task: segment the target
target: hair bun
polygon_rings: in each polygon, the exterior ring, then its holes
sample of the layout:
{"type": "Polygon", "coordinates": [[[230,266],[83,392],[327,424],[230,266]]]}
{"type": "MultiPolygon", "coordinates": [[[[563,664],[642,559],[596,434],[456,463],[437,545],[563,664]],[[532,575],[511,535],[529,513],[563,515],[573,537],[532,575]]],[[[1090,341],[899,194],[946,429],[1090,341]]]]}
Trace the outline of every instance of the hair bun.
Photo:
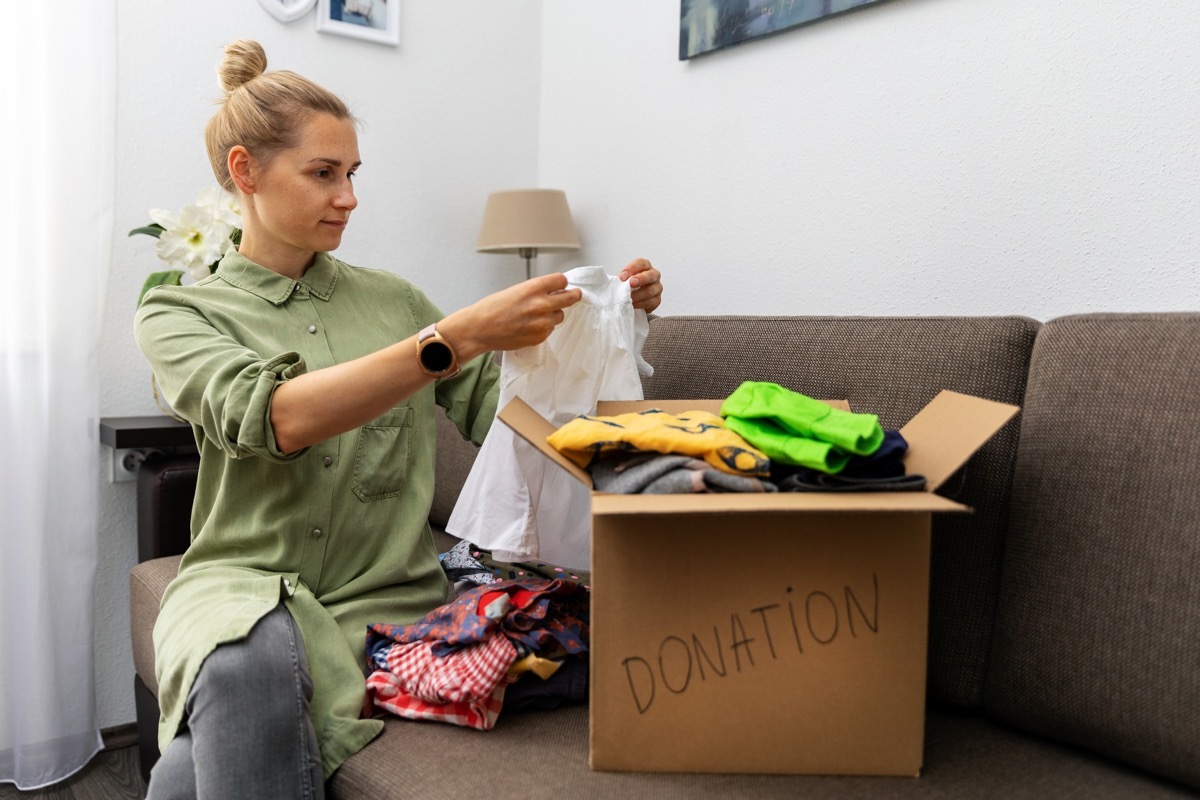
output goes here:
{"type": "Polygon", "coordinates": [[[264,49],[256,40],[240,39],[224,47],[224,57],[218,68],[218,75],[221,88],[227,94],[264,73],[267,65],[267,61],[264,49]]]}

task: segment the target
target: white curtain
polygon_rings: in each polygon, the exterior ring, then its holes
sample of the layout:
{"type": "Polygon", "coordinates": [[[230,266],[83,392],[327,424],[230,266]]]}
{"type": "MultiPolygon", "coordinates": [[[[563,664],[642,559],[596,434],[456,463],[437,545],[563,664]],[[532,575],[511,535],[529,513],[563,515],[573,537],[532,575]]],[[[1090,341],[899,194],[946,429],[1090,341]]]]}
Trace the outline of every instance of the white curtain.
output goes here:
{"type": "Polygon", "coordinates": [[[83,767],[100,748],[93,677],[93,598],[98,518],[98,339],[113,225],[116,45],[114,0],[61,0],[7,4],[0,32],[0,154],[2,158],[0,284],[0,780],[28,790],[59,781],[83,767]]]}

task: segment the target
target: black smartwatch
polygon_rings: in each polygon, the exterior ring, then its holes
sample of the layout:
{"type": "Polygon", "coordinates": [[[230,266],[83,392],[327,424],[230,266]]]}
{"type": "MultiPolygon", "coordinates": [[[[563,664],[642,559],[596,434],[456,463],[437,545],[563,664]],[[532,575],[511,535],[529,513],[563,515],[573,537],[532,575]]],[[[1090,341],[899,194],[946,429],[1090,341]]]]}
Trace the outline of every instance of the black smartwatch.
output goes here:
{"type": "Polygon", "coordinates": [[[437,378],[450,378],[456,376],[461,370],[455,350],[437,330],[436,323],[423,328],[418,334],[416,344],[418,361],[423,371],[437,378]]]}

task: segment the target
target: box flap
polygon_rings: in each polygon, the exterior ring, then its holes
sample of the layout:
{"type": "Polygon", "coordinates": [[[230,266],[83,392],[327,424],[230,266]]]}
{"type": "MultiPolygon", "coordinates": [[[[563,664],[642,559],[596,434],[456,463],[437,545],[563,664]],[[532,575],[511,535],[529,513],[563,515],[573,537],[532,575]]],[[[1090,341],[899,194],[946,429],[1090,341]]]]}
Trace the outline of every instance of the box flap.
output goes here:
{"type": "Polygon", "coordinates": [[[968,512],[971,508],[929,492],[905,491],[901,492],[849,492],[711,493],[689,494],[637,494],[627,495],[596,492],[592,494],[593,515],[656,514],[665,515],[686,514],[764,513],[793,512],[860,513],[901,513],[968,512]]]}
{"type": "Polygon", "coordinates": [[[1019,407],[950,391],[943,390],[899,431],[908,443],[908,450],[904,460],[907,473],[925,475],[927,492],[933,492],[968,461],[970,457],[1020,411],[1019,407]]]}
{"type": "Polygon", "coordinates": [[[639,412],[654,408],[670,414],[679,414],[690,411],[703,411],[719,415],[723,400],[703,399],[688,400],[672,399],[662,399],[658,400],[623,401],[611,400],[600,400],[597,404],[597,415],[606,416],[614,416],[622,414],[639,412]]]}
{"type": "Polygon", "coordinates": [[[498,413],[497,417],[544,455],[564,469],[588,488],[592,488],[592,481],[589,473],[567,458],[546,442],[548,437],[556,430],[555,426],[520,398],[516,396],[498,413]]]}
{"type": "MultiPolygon", "coordinates": [[[[643,411],[650,408],[656,408],[670,414],[678,414],[690,411],[705,411],[719,416],[724,399],[660,399],[658,400],[624,401],[602,400],[597,403],[597,414],[607,416],[643,411]]],[[[839,410],[850,411],[849,403],[844,400],[821,400],[827,404],[839,410]]]]}

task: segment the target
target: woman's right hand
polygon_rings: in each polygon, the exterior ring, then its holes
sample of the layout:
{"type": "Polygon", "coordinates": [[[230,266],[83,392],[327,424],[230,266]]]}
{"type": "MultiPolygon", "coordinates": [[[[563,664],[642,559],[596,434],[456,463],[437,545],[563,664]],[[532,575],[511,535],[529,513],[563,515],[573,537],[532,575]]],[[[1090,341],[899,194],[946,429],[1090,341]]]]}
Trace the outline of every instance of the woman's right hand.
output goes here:
{"type": "Polygon", "coordinates": [[[560,273],[536,277],[483,298],[474,304],[449,315],[438,323],[438,330],[455,348],[461,361],[469,360],[483,353],[501,350],[514,350],[542,343],[564,318],[564,310],[582,299],[582,291],[577,288],[569,289],[566,277],[560,273]]]}

